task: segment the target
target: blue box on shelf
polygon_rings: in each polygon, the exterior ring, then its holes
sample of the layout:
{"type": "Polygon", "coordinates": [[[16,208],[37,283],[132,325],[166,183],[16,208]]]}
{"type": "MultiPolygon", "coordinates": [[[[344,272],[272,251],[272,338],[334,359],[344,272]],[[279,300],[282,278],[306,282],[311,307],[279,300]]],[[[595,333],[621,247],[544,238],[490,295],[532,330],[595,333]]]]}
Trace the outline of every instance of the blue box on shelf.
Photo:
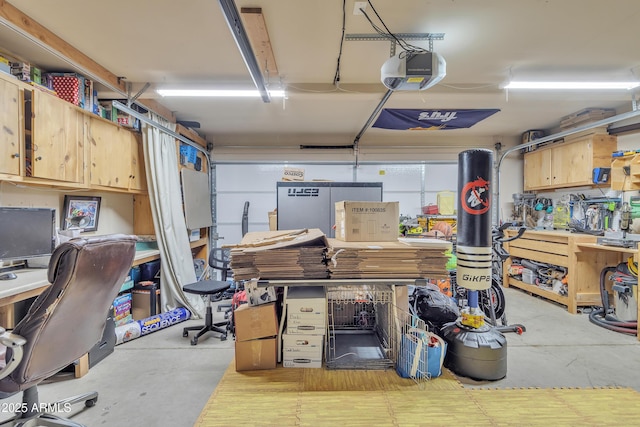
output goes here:
{"type": "Polygon", "coordinates": [[[139,266],[140,270],[140,281],[153,281],[160,270],[160,260],[154,260],[142,264],[139,266]]]}

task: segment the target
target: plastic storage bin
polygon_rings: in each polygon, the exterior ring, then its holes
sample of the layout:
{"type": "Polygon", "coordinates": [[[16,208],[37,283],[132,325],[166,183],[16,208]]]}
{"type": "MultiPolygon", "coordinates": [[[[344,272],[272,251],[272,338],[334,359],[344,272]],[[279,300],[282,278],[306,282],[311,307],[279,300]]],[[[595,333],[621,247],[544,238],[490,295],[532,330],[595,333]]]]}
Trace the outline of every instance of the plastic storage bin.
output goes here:
{"type": "Polygon", "coordinates": [[[522,274],[522,280],[523,282],[528,284],[535,285],[536,283],[536,273],[530,269],[524,268],[522,274]]]}

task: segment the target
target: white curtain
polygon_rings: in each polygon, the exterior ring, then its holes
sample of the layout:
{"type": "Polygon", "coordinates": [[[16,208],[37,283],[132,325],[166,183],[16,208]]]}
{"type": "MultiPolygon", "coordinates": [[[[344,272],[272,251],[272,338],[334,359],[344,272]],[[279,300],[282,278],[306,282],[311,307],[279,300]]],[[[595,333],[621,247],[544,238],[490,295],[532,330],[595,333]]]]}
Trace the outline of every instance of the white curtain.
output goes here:
{"type": "MultiPolygon", "coordinates": [[[[194,317],[202,317],[205,310],[204,302],[200,296],[183,293],[182,286],[197,281],[195,273],[187,229],[182,206],[182,198],[175,138],[154,126],[143,124],[143,143],[147,182],[152,214],[161,260],[161,275],[160,282],[162,311],[169,311],[179,307],[186,307],[194,317]]],[[[175,125],[152,113],[151,120],[175,131],[175,125]]]]}

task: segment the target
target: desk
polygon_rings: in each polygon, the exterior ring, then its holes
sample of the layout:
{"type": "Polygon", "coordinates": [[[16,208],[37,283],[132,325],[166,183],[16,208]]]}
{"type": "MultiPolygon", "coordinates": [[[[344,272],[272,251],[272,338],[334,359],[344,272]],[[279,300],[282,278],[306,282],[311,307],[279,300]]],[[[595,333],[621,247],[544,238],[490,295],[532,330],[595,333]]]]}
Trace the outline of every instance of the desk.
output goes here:
{"type": "MultiPolygon", "coordinates": [[[[47,268],[31,269],[15,270],[16,279],[4,281],[0,281],[0,325],[8,329],[15,327],[15,319],[14,304],[28,299],[40,295],[50,284],[47,278],[47,268]]],[[[145,263],[159,258],[160,254],[159,250],[155,249],[137,251],[134,259],[133,266],[145,263]]],[[[88,372],[88,355],[84,355],[76,366],[75,371],[75,376],[80,377],[88,372]]]]}
{"type": "MultiPolygon", "coordinates": [[[[50,285],[47,279],[47,268],[31,269],[15,270],[16,279],[4,281],[0,281],[0,325],[6,328],[12,328],[15,326],[14,311],[14,304],[39,295],[50,285]]],[[[145,263],[159,258],[159,249],[137,251],[134,259],[133,266],[145,263]]]]}

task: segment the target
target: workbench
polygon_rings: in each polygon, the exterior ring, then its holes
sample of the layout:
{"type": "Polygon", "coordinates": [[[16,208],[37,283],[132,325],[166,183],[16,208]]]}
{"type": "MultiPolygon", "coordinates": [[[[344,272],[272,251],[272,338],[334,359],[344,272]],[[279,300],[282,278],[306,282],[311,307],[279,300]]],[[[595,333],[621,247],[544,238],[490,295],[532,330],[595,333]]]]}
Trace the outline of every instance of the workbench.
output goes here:
{"type": "MultiPolygon", "coordinates": [[[[503,248],[513,257],[527,259],[560,266],[567,268],[567,285],[568,295],[564,296],[532,284],[528,284],[509,276],[508,271],[512,262],[510,257],[503,263],[503,287],[515,287],[566,306],[569,313],[576,314],[581,306],[603,306],[600,294],[600,274],[603,268],[616,265],[627,260],[631,255],[637,263],[639,256],[639,250],[635,248],[624,248],[597,244],[597,237],[592,235],[574,233],[559,230],[547,231],[527,230],[521,238],[505,243],[503,248]]],[[[505,239],[517,235],[517,230],[505,230],[505,239]]]]}

